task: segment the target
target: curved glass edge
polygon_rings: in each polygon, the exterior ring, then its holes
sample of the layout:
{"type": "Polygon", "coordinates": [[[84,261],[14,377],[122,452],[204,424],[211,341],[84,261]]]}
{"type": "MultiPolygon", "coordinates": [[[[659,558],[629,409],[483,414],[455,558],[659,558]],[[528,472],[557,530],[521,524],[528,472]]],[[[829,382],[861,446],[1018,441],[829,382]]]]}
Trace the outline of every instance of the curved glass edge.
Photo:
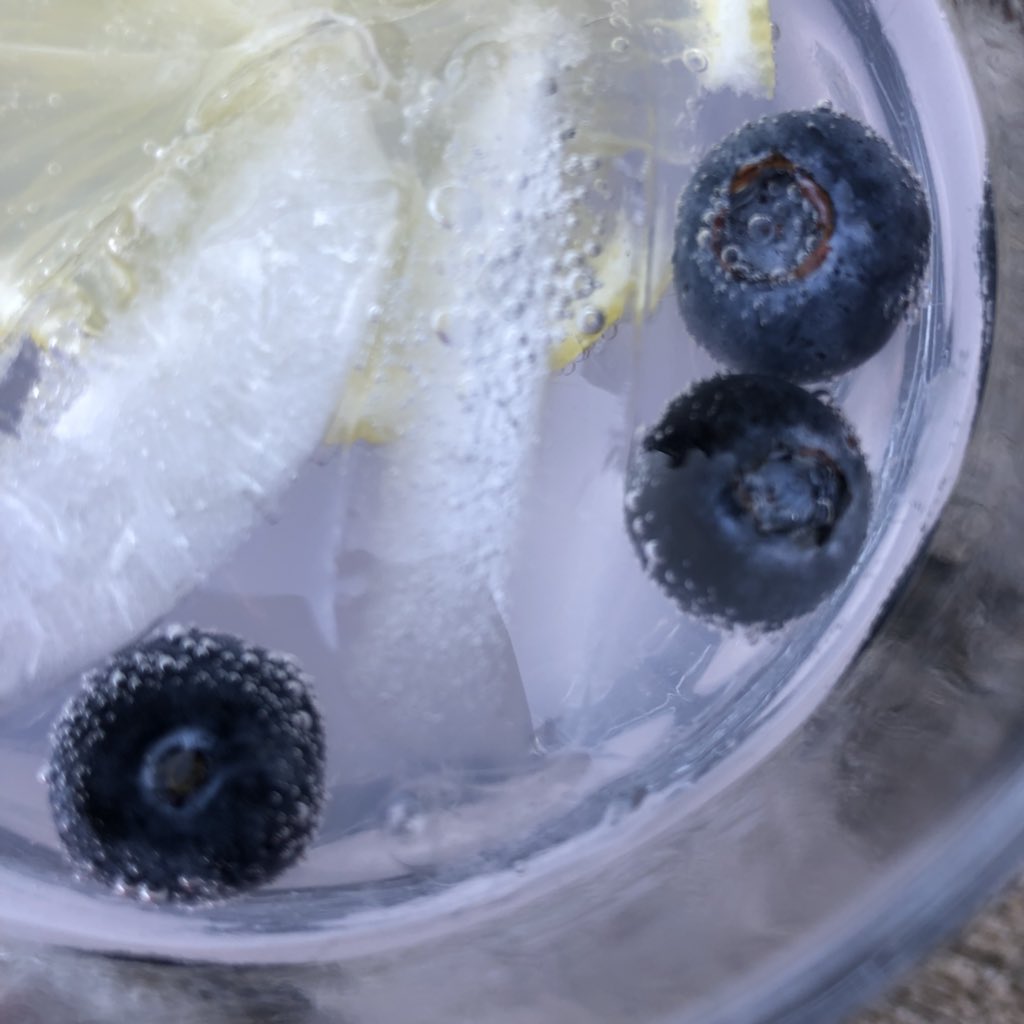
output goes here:
{"type": "MultiPolygon", "coordinates": [[[[880,886],[875,895],[843,929],[830,930],[828,946],[818,943],[817,955],[807,957],[795,972],[750,980],[743,995],[725,1005],[670,1019],[715,1024],[743,1024],[770,1021],[775,1024],[818,1024],[839,1019],[858,1004],[876,995],[900,970],[919,960],[922,954],[956,926],[1019,865],[1024,849],[1024,781],[1011,769],[988,790],[988,799],[963,815],[947,830],[927,836],[928,851],[880,886]],[[900,894],[898,904],[891,900],[894,890],[900,894]]],[[[1014,324],[1024,321],[1024,265],[1008,258],[1012,238],[1024,235],[1022,209],[1013,207],[1008,146],[1024,149],[1014,138],[1024,139],[1021,120],[1024,109],[1024,74],[1010,85],[1000,78],[998,88],[981,76],[993,73],[988,63],[986,33],[1007,32],[994,13],[963,2],[955,14],[978,83],[995,152],[1003,159],[993,170],[994,215],[1003,229],[1000,248],[999,311],[994,323],[996,339],[991,358],[991,386],[983,401],[978,428],[955,499],[974,505],[979,499],[970,464],[982,461],[981,450],[998,424],[986,412],[1016,403],[1014,324]]],[[[956,538],[962,558],[991,538],[977,533],[962,538],[961,510],[954,507],[943,516],[928,551],[944,551],[956,538]]],[[[878,632],[881,639],[896,626],[901,609],[915,604],[917,614],[929,605],[932,580],[921,576],[911,579],[878,632]]],[[[996,272],[991,243],[992,211],[982,231],[981,255],[990,276],[996,272]]],[[[124,968],[179,978],[180,966],[129,963],[124,968]]],[[[291,971],[279,981],[291,987],[297,977],[291,971]]]]}
{"type": "MultiPolygon", "coordinates": [[[[1024,857],[1024,778],[1021,774],[1023,747],[971,809],[958,815],[940,834],[928,834],[918,851],[862,905],[856,921],[848,921],[844,935],[834,930],[818,948],[827,952],[807,958],[798,973],[750,981],[745,994],[727,1006],[706,1007],[681,1019],[709,1024],[820,1024],[839,1020],[876,999],[961,927],[1019,871],[1024,857]]],[[[978,250],[983,282],[987,282],[990,328],[977,426],[954,494],[916,567],[932,555],[944,560],[950,544],[957,546],[957,563],[969,563],[974,555],[990,558],[999,541],[983,529],[965,529],[964,511],[997,504],[1005,511],[1009,504],[986,457],[990,442],[1007,440],[1004,411],[1017,405],[1020,347],[1017,326],[1024,321],[1024,201],[1014,194],[1014,169],[1024,163],[1024,58],[1017,52],[1024,26],[1012,25],[1006,7],[991,0],[949,0],[944,3],[975,80],[991,145],[989,201],[980,229],[978,250]]],[[[912,617],[950,615],[950,608],[936,606],[934,576],[912,570],[880,623],[872,643],[899,627],[900,612],[913,607],[912,617]]],[[[1024,634],[1024,609],[1016,608],[1017,627],[1024,634]]],[[[1019,514],[1006,517],[1019,527],[1019,514]]]]}
{"type": "MultiPolygon", "coordinates": [[[[1020,869],[1024,854],[1024,782],[1014,776],[990,795],[982,813],[961,815],[941,837],[932,837],[940,854],[914,863],[889,880],[861,908],[858,919],[844,935],[833,934],[827,948],[838,952],[806,962],[802,971],[779,984],[778,973],[762,984],[750,984],[749,993],[732,1004],[703,1009],[684,1018],[704,1024],[809,1024],[837,1023],[881,996],[937,946],[958,931],[1020,869]]],[[[679,1017],[671,1017],[658,1024],[679,1024],[679,1017]]]]}

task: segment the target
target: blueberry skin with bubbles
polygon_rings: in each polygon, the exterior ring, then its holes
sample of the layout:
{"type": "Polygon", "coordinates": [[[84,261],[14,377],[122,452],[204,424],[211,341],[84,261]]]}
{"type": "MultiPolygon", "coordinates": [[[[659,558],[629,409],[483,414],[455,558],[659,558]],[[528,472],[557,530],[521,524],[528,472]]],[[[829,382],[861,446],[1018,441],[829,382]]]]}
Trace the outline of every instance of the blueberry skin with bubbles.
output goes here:
{"type": "Polygon", "coordinates": [[[825,108],[774,115],[745,125],[716,146],[701,162],[679,203],[673,262],[675,287],[682,316],[695,340],[720,361],[738,371],[779,375],[798,382],[828,379],[858,366],[883,348],[917,294],[930,255],[931,219],[920,180],[883,139],[855,119],[825,108]]]}
{"type": "Polygon", "coordinates": [[[51,761],[47,772],[51,810],[66,852],[77,866],[117,890],[180,902],[222,898],[268,883],[300,857],[318,827],[324,801],[324,731],[307,681],[290,658],[250,646],[235,637],[173,626],[116,655],[104,666],[86,676],[81,690],[68,703],[53,729],[51,761]]]}
{"type": "Polygon", "coordinates": [[[871,479],[854,434],[838,412],[804,390],[781,379],[754,375],[733,375],[708,379],[671,403],[660,422],[633,449],[627,474],[625,508],[628,532],[647,571],[687,613],[727,624],[774,628],[813,609],[845,579],[858,558],[867,533],[871,507],[871,479]]]}

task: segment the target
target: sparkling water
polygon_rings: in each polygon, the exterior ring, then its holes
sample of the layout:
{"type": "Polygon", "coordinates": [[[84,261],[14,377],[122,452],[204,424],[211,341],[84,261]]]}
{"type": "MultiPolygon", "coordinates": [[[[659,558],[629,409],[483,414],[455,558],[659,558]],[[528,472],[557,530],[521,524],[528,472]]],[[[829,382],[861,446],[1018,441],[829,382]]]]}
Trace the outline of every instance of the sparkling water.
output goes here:
{"type": "MultiPolygon", "coordinates": [[[[49,179],[19,190],[16,161],[0,162],[0,187],[10,184],[0,304],[11,324],[2,389],[0,452],[11,484],[0,500],[5,589],[0,627],[1,881],[24,930],[88,944],[231,955],[239,932],[293,933],[446,889],[472,899],[474,879],[514,878],[545,852],[620,820],[673,787],[714,785],[820,700],[855,654],[931,526],[954,481],[982,381],[986,332],[984,167],[979,123],[938,11],[880,14],[858,0],[774,0],[775,93],[715,88],[712,64],[685,29],[694,7],[653,0],[494,4],[412,0],[304,14],[287,3],[228,65],[220,56],[166,72],[211,83],[192,106],[165,100],[143,146],[118,164],[101,217],[76,218],[80,189],[62,183],[79,169],[47,159],[49,179]],[[668,280],[675,203],[696,162],[716,141],[753,116],[828,102],[875,127],[919,172],[936,226],[925,292],[891,342],[861,369],[819,388],[853,423],[876,485],[871,535],[851,578],[813,613],[775,632],[724,629],[689,618],[646,576],[624,530],[623,479],[631,442],[679,392],[722,369],[686,335],[668,280]],[[327,725],[329,802],[320,835],[306,859],[259,895],[186,913],[163,908],[140,939],[139,908],[75,877],[62,858],[42,782],[50,725],[85,669],[160,623],[194,623],[294,655],[313,679],[327,725]]],[[[12,98],[1,116],[29,117],[12,98]]]]}

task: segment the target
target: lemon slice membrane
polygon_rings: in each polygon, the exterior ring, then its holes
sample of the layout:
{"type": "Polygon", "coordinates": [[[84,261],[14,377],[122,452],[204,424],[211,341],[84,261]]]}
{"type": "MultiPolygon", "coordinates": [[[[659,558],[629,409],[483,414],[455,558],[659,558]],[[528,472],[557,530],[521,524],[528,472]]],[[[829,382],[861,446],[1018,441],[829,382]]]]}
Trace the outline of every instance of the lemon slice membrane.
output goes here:
{"type": "Polygon", "coordinates": [[[670,230],[643,226],[642,168],[662,158],[658,137],[642,127],[643,87],[652,75],[688,73],[694,96],[703,85],[770,92],[772,71],[767,0],[708,0],[685,17],[670,0],[482,3],[477,0],[351,0],[315,5],[299,0],[28,0],[5,19],[0,51],[0,123],[6,142],[0,162],[0,374],[30,376],[17,387],[0,377],[0,459],[8,483],[0,500],[0,548],[7,595],[0,610],[0,692],[71,671],[121,644],[163,613],[239,543],[321,441],[387,443],[395,508],[427,493],[429,508],[382,525],[378,544],[397,559],[409,544],[429,559],[472,556],[473,584],[499,594],[514,527],[508,494],[527,469],[550,374],[583,355],[617,321],[649,314],[666,287],[670,230]],[[434,529],[456,506],[477,526],[469,538],[434,529]],[[472,483],[456,481],[455,466],[474,463],[472,483]]]}

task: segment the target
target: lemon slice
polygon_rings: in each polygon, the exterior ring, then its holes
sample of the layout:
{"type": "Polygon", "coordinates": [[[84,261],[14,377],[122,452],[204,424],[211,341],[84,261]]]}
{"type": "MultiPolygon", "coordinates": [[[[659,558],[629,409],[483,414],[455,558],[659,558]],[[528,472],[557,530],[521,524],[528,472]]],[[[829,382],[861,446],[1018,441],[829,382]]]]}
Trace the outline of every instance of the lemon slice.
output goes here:
{"type": "Polygon", "coordinates": [[[389,444],[365,455],[376,466],[374,514],[362,523],[358,545],[377,559],[372,581],[353,610],[358,622],[346,651],[348,689],[362,705],[387,715],[387,732],[402,736],[401,751],[419,751],[442,734],[422,723],[442,723],[445,761],[525,755],[531,733],[507,702],[523,692],[502,617],[525,488],[529,481],[555,334],[542,295],[548,283],[558,286],[564,203],[559,129],[562,101],[548,89],[551,75],[583,46],[578,27],[557,11],[521,0],[499,33],[480,35],[436,100],[438,117],[455,127],[446,138],[431,169],[421,168],[424,197],[411,217],[394,296],[374,347],[388,395],[399,380],[407,393],[402,415],[407,426],[394,432],[389,444]],[[488,727],[467,732],[447,728],[451,708],[471,709],[488,727]],[[488,749],[481,750],[479,736],[489,736],[488,749]],[[518,42],[506,48],[502,34],[518,42]]]}
{"type": "Polygon", "coordinates": [[[355,84],[353,56],[365,42],[357,26],[319,20],[223,56],[218,83],[192,101],[184,130],[147,174],[122,191],[96,224],[74,222],[80,232],[73,245],[52,247],[15,282],[29,281],[29,301],[12,304],[1,348],[26,379],[0,436],[0,464],[6,483],[0,502],[0,567],[7,585],[0,609],[0,692],[71,670],[127,641],[209,571],[248,532],[318,443],[367,329],[369,310],[383,289],[399,219],[401,188],[378,141],[368,90],[355,84]]]}
{"type": "MultiPolygon", "coordinates": [[[[667,199],[652,215],[652,224],[643,231],[622,212],[625,197],[608,182],[605,167],[639,153],[651,161],[687,162],[694,142],[684,124],[670,138],[637,128],[650,122],[652,96],[678,108],[703,90],[726,88],[763,97],[775,89],[769,0],[708,0],[680,18],[677,2],[646,0],[632,5],[632,23],[622,13],[611,16],[599,0],[536,4],[536,15],[495,18],[494,9],[449,1],[402,25],[405,51],[427,55],[418,65],[418,79],[443,95],[451,68],[482,54],[499,70],[511,53],[537,41],[541,14],[562,16],[579,34],[577,54],[552,72],[551,87],[562,91],[567,115],[563,181],[567,194],[579,183],[568,179],[582,167],[597,166],[590,182],[607,190],[602,197],[591,195],[561,211],[568,228],[565,249],[586,255],[577,265],[580,293],[549,314],[543,328],[554,337],[546,358],[553,371],[560,371],[589,351],[621,318],[646,316],[659,304],[669,285],[674,201],[667,199]],[[612,225],[589,235],[578,226],[594,222],[601,207],[612,225]],[[438,57],[457,39],[463,40],[440,74],[438,57]]],[[[445,312],[438,309],[432,323],[411,328],[417,310],[436,309],[437,284],[430,269],[443,264],[459,234],[472,231],[473,185],[451,173],[449,184],[430,183],[439,155],[433,152],[418,168],[417,189],[408,210],[406,240],[395,267],[396,292],[384,306],[374,339],[347,383],[327,440],[334,443],[387,442],[417,424],[412,393],[430,340],[445,343],[445,312]],[[449,232],[421,228],[431,217],[450,228],[449,232]],[[422,344],[408,344],[411,329],[422,344]]],[[[435,146],[455,124],[462,138],[487,148],[494,123],[442,105],[448,118],[427,120],[425,133],[435,146]]],[[[491,91],[517,91],[514,80],[498,71],[473,103],[486,110],[491,91]]],[[[523,154],[515,154],[509,169],[523,166],[523,154]]]]}

